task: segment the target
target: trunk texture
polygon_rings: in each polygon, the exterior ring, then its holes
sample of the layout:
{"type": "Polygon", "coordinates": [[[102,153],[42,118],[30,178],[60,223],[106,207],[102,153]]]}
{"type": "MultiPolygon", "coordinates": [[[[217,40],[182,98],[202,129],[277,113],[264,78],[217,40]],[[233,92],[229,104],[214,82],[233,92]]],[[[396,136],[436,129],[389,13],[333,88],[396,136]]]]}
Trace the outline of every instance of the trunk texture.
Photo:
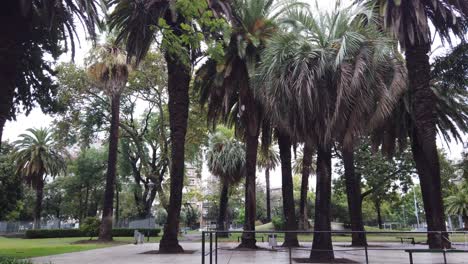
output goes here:
{"type": "MultiPolygon", "coordinates": [[[[42,205],[43,197],[44,181],[42,180],[40,180],[37,185],[36,188],[36,198],[34,212],[34,229],[40,229],[41,227],[41,221],[42,205]]],[[[40,178],[42,179],[43,177],[41,176],[40,178]]]]}
{"type": "Polygon", "coordinates": [[[267,222],[271,222],[271,206],[270,189],[270,173],[269,169],[265,169],[265,173],[266,189],[266,202],[267,218],[267,222]]]}
{"type": "Polygon", "coordinates": [[[383,222],[381,212],[381,203],[377,201],[375,202],[375,206],[377,214],[377,220],[379,229],[383,229],[383,222]]]}
{"type": "Polygon", "coordinates": [[[186,138],[189,104],[189,85],[191,76],[190,73],[190,67],[186,65],[176,57],[171,54],[165,53],[168,70],[169,109],[171,149],[170,192],[167,222],[164,227],[164,233],[160,243],[159,251],[163,253],[174,253],[183,252],[183,248],[179,245],[178,240],[179,221],[182,199],[182,195],[184,174],[185,136],[186,138]]]}
{"type": "Polygon", "coordinates": [[[464,215],[463,218],[464,226],[464,230],[467,231],[468,229],[468,215],[464,215]]]}
{"type": "MultiPolygon", "coordinates": [[[[228,197],[229,186],[228,184],[223,182],[222,187],[220,198],[220,204],[218,220],[217,225],[217,230],[220,231],[224,231],[228,229],[226,223],[226,219],[228,202],[229,196],[228,197]]],[[[228,237],[228,233],[219,233],[218,236],[223,237],[228,237]]]]}
{"type": "Polygon", "coordinates": [[[309,224],[307,210],[307,196],[309,185],[309,179],[311,172],[312,161],[313,149],[308,143],[305,143],[303,153],[302,175],[301,184],[300,203],[299,214],[300,212],[299,221],[299,230],[306,230],[310,228],[309,224]]]}
{"type": "MultiPolygon", "coordinates": [[[[282,132],[278,131],[278,142],[280,153],[281,166],[282,178],[282,193],[283,209],[285,220],[285,231],[297,231],[297,223],[295,214],[295,210],[293,188],[292,172],[291,159],[291,147],[292,145],[289,136],[282,132]]],[[[284,242],[282,246],[285,247],[298,247],[299,245],[297,238],[297,234],[290,233],[286,233],[284,242]]]]}
{"type": "MultiPolygon", "coordinates": [[[[246,173],[245,196],[245,214],[244,231],[255,231],[256,209],[256,163],[257,159],[258,139],[259,135],[251,136],[247,132],[246,139],[246,173]]],[[[244,232],[242,235],[242,241],[239,247],[242,248],[256,248],[256,243],[255,234],[251,233],[244,232]]]]}
{"type": "Polygon", "coordinates": [[[314,231],[319,231],[319,233],[314,233],[312,248],[310,258],[316,261],[330,261],[334,259],[334,256],[331,233],[325,233],[331,231],[331,147],[327,146],[319,146],[317,150],[317,172],[316,195],[315,208],[314,231]]]}
{"type": "Polygon", "coordinates": [[[106,183],[103,206],[102,220],[100,228],[99,236],[99,240],[106,241],[112,241],[113,212],[113,208],[115,187],[117,163],[118,150],[119,130],[120,99],[120,93],[116,93],[112,95],[111,102],[111,121],[109,142],[108,163],[108,167],[106,179],[106,183]]]}
{"type": "MultiPolygon", "coordinates": [[[[343,160],[345,172],[345,180],[347,196],[348,208],[349,215],[351,224],[351,228],[353,232],[361,232],[365,231],[364,226],[362,215],[361,183],[360,175],[355,173],[354,154],[353,150],[349,150],[343,149],[343,160]]],[[[367,245],[366,237],[365,233],[352,233],[352,246],[357,247],[363,246],[367,245]]]]}
{"type": "Polygon", "coordinates": [[[429,231],[443,232],[428,234],[428,244],[431,249],[450,248],[450,244],[446,230],[444,209],[441,188],[440,168],[436,143],[436,124],[435,96],[430,87],[430,66],[428,53],[430,50],[430,45],[420,45],[409,47],[406,52],[406,59],[409,77],[411,99],[413,127],[412,136],[412,149],[413,155],[420,180],[425,212],[429,231]]]}

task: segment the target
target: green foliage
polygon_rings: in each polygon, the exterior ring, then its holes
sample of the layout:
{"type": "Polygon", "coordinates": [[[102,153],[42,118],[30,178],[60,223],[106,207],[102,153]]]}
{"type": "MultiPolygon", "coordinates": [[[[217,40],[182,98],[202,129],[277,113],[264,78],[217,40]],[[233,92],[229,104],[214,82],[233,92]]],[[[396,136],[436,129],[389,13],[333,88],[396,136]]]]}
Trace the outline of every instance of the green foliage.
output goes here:
{"type": "MultiPolygon", "coordinates": [[[[87,235],[82,230],[78,229],[47,229],[37,230],[34,229],[25,231],[25,237],[30,239],[49,238],[55,238],[76,237],[86,237],[87,235]]],[[[117,230],[115,227],[112,231],[112,237],[133,237],[135,229],[119,228],[117,230]]],[[[148,234],[153,237],[158,236],[161,230],[157,228],[151,229],[144,229],[138,228],[138,230],[146,235],[148,234]]],[[[91,236],[96,236],[99,234],[95,233],[91,236]]]]}
{"type": "Polygon", "coordinates": [[[5,257],[0,256],[0,264],[31,264],[33,263],[29,260],[17,259],[13,258],[5,257]]]}
{"type": "Polygon", "coordinates": [[[6,142],[3,142],[0,154],[0,216],[0,220],[3,220],[10,216],[9,214],[16,210],[20,204],[23,196],[22,179],[16,174],[15,170],[14,161],[11,154],[12,146],[6,142]]]}
{"type": "Polygon", "coordinates": [[[283,216],[273,216],[272,218],[272,222],[275,229],[276,230],[282,230],[286,229],[284,227],[285,221],[283,216]]]}
{"type": "Polygon", "coordinates": [[[456,193],[450,196],[445,199],[446,211],[448,215],[460,215],[464,217],[464,218],[468,218],[468,184],[464,183],[459,186],[456,193]]]}
{"type": "Polygon", "coordinates": [[[101,224],[101,222],[99,218],[95,217],[89,217],[85,219],[84,220],[82,224],[80,224],[80,231],[87,236],[89,236],[91,241],[93,236],[99,233],[99,228],[101,224]]]}

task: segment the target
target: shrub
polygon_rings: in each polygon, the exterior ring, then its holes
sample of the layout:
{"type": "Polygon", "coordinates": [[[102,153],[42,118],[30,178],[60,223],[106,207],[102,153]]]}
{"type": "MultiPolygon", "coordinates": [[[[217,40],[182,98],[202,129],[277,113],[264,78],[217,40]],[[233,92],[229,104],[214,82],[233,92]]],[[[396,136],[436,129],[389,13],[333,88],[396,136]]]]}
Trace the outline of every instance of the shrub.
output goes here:
{"type": "Polygon", "coordinates": [[[47,229],[41,230],[34,229],[30,230],[27,230],[24,237],[32,239],[39,238],[56,238],[75,237],[82,237],[84,236],[82,231],[78,229],[47,229]]]}
{"type": "Polygon", "coordinates": [[[263,225],[263,222],[259,220],[256,220],[255,222],[255,226],[258,226],[263,225]]]}
{"type": "MultiPolygon", "coordinates": [[[[76,237],[83,237],[90,236],[82,231],[84,230],[76,229],[54,229],[36,230],[27,230],[25,234],[25,238],[33,239],[40,238],[55,238],[76,237]]],[[[146,236],[150,236],[154,237],[158,236],[161,230],[157,228],[151,229],[135,228],[116,228],[112,230],[112,236],[117,237],[133,237],[135,229],[142,233],[146,236]]],[[[99,233],[97,232],[91,235],[96,237],[99,233]]]]}
{"type": "Polygon", "coordinates": [[[92,238],[92,237],[97,236],[99,232],[99,228],[101,224],[101,220],[96,217],[87,217],[80,226],[80,229],[83,235],[90,237],[90,241],[92,238]]]}
{"type": "Polygon", "coordinates": [[[274,216],[272,219],[273,227],[274,225],[275,230],[284,230],[284,219],[282,217],[278,216],[274,216]]]}
{"type": "Polygon", "coordinates": [[[31,264],[33,263],[29,260],[23,260],[11,258],[5,257],[1,257],[0,255],[0,264],[31,264]]]}
{"type": "Polygon", "coordinates": [[[33,263],[29,260],[26,260],[18,259],[7,257],[1,257],[0,255],[0,264],[31,264],[33,263]]]}

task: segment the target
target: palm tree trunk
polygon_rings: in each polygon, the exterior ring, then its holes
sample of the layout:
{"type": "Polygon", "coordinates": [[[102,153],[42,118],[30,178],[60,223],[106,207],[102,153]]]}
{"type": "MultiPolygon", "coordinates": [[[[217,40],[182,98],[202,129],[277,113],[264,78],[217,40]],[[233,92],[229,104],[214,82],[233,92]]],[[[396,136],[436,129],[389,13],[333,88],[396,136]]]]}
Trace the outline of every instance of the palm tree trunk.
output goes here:
{"type": "MultiPolygon", "coordinates": [[[[361,232],[365,231],[363,222],[362,213],[361,185],[361,179],[360,175],[355,173],[354,154],[352,148],[351,150],[343,149],[343,160],[345,172],[345,180],[347,196],[348,207],[348,211],[350,219],[351,225],[351,230],[354,232],[361,232]]],[[[352,233],[352,246],[357,247],[363,246],[367,245],[366,237],[365,233],[352,233]]]]}
{"type": "Polygon", "coordinates": [[[301,185],[300,202],[299,215],[300,213],[299,220],[299,230],[305,230],[309,229],[309,226],[307,210],[307,196],[309,185],[309,179],[311,172],[312,161],[313,149],[309,143],[305,143],[303,153],[302,174],[301,185]]]}
{"type": "Polygon", "coordinates": [[[120,98],[120,93],[116,93],[111,95],[111,121],[109,141],[108,162],[108,166],[106,180],[106,185],[104,197],[102,220],[100,228],[99,236],[99,240],[104,241],[112,241],[113,212],[113,208],[115,187],[117,163],[118,149],[119,134],[119,130],[120,98]]]}
{"type": "MultiPolygon", "coordinates": [[[[222,188],[220,198],[220,204],[218,220],[217,225],[217,230],[219,231],[223,231],[227,230],[226,223],[226,215],[229,196],[228,197],[229,186],[227,183],[223,182],[222,184],[222,188]]],[[[218,236],[223,237],[228,237],[228,233],[219,233],[218,236]]]]}
{"type": "MultiPolygon", "coordinates": [[[[282,176],[282,193],[283,209],[285,220],[285,230],[290,231],[297,231],[297,223],[295,214],[295,210],[293,188],[292,172],[291,159],[291,141],[288,135],[278,130],[277,132],[278,136],[278,142],[280,153],[281,166],[282,176]]],[[[282,246],[285,247],[298,247],[299,245],[297,238],[297,234],[291,233],[286,233],[284,242],[282,246]]]]}
{"type": "Polygon", "coordinates": [[[34,229],[40,229],[41,227],[41,221],[42,205],[43,197],[44,181],[41,179],[44,177],[40,176],[41,181],[40,179],[38,182],[36,188],[36,198],[34,212],[34,229]]]}
{"type": "Polygon", "coordinates": [[[160,243],[159,251],[163,253],[174,253],[183,252],[183,248],[179,245],[178,240],[179,220],[182,202],[182,196],[185,161],[185,139],[187,130],[187,126],[189,105],[189,85],[191,77],[190,67],[186,65],[178,58],[172,54],[166,53],[165,58],[167,63],[168,73],[169,107],[170,130],[171,148],[170,191],[169,206],[167,219],[167,223],[164,227],[164,233],[160,243]]]}
{"type": "Polygon", "coordinates": [[[314,233],[312,248],[310,258],[316,261],[330,261],[334,259],[334,255],[332,241],[331,233],[325,233],[331,231],[331,147],[319,145],[317,151],[317,172],[316,195],[315,208],[314,231],[320,231],[320,233],[314,233]]]}
{"type": "Polygon", "coordinates": [[[430,50],[430,45],[409,46],[406,52],[406,59],[408,71],[410,91],[412,102],[413,125],[412,138],[412,147],[413,155],[420,180],[425,212],[428,226],[428,231],[438,231],[444,233],[436,233],[428,234],[428,243],[430,248],[449,248],[450,244],[446,230],[445,219],[441,188],[440,168],[436,143],[436,124],[435,96],[430,87],[430,66],[428,53],[430,50]]]}
{"type": "Polygon", "coordinates": [[[271,210],[270,185],[270,173],[269,169],[265,169],[265,173],[266,189],[266,202],[267,218],[267,222],[271,222],[271,210]]]}
{"type": "Polygon", "coordinates": [[[464,226],[464,230],[467,231],[468,229],[468,215],[466,214],[461,218],[463,218],[464,226]]]}
{"type": "MultiPolygon", "coordinates": [[[[246,136],[246,172],[245,195],[245,212],[244,231],[255,231],[256,207],[256,167],[258,144],[258,133],[252,137],[247,131],[246,136]]],[[[256,243],[255,234],[253,233],[244,232],[242,235],[242,241],[239,247],[242,248],[256,248],[256,243]]]]}
{"type": "Polygon", "coordinates": [[[377,214],[377,220],[379,229],[383,229],[383,221],[381,213],[381,205],[380,201],[376,200],[374,203],[377,214]]]}

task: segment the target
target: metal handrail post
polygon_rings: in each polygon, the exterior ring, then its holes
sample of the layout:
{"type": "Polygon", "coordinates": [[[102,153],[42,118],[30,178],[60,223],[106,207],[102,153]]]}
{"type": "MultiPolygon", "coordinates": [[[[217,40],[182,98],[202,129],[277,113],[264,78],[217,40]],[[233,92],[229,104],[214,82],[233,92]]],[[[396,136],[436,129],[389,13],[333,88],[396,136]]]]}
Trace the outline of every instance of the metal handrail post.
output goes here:
{"type": "Polygon", "coordinates": [[[216,232],[215,235],[215,263],[217,264],[218,258],[218,232],[216,232]]]}
{"type": "Polygon", "coordinates": [[[365,247],[365,252],[366,264],[369,264],[368,251],[368,246],[366,242],[365,247]]]}
{"type": "Polygon", "coordinates": [[[213,235],[212,231],[210,231],[210,264],[213,264],[213,247],[212,249],[213,245],[213,238],[212,234],[213,235]]]}
{"type": "Polygon", "coordinates": [[[202,231],[202,255],[201,253],[202,257],[202,264],[205,264],[205,231],[202,231]]]}

